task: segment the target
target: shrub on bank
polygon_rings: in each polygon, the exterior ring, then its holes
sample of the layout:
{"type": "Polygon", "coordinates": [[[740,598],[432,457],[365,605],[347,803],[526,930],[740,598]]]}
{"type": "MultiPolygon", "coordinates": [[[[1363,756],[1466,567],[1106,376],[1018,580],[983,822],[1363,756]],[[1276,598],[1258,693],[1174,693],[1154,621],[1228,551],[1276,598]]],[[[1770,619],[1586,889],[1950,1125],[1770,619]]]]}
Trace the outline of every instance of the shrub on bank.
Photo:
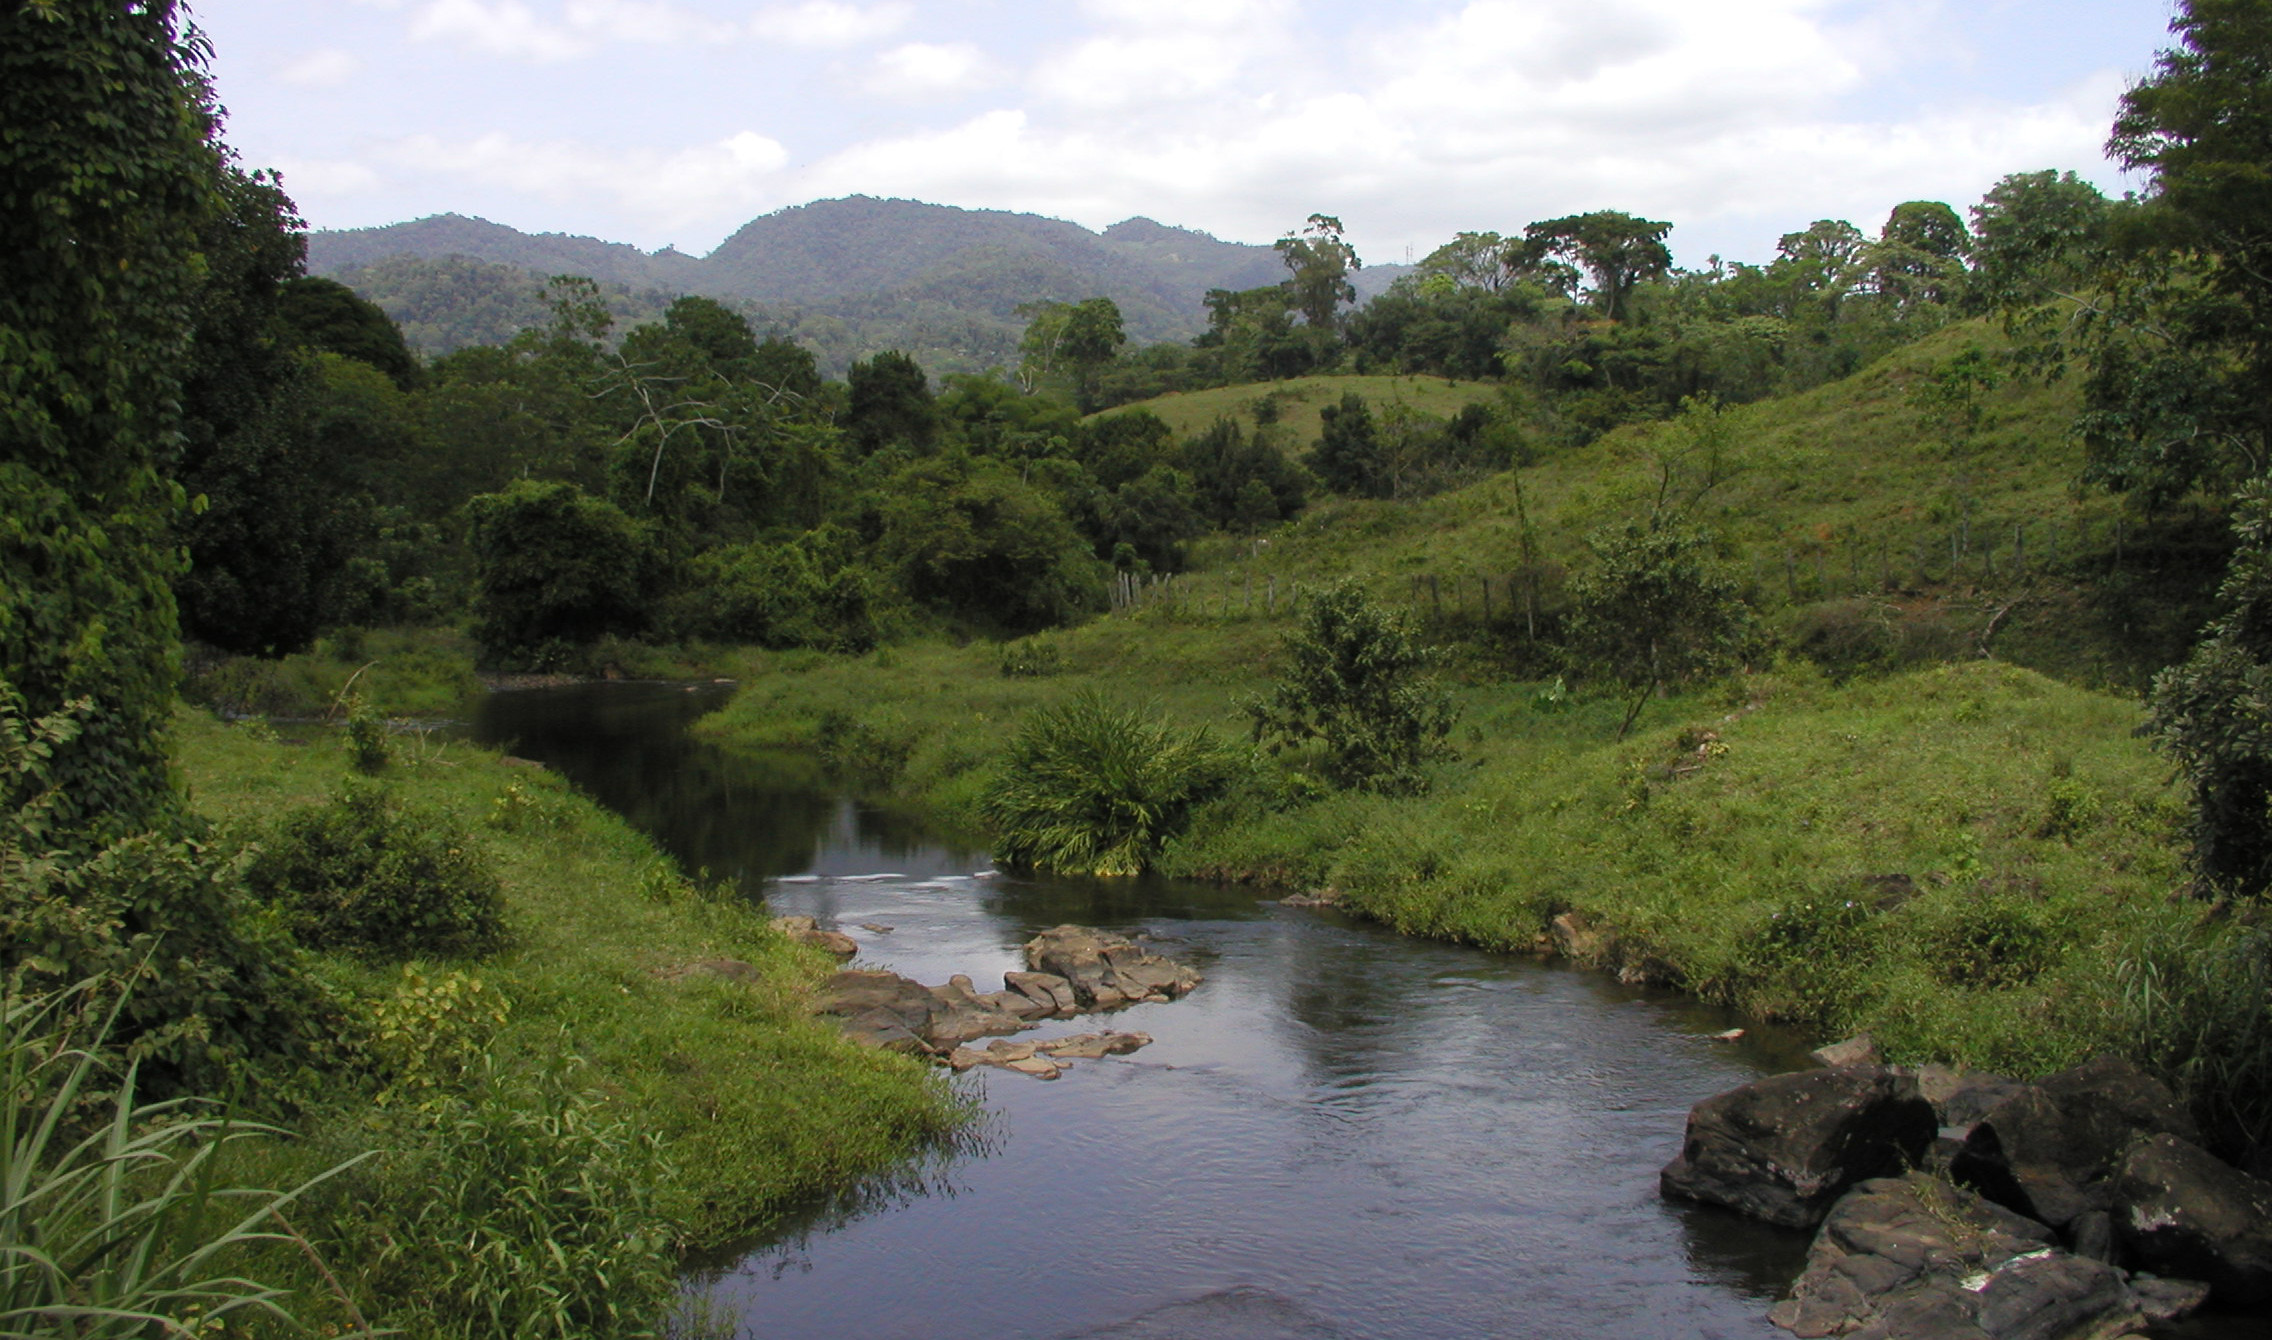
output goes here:
{"type": "Polygon", "coordinates": [[[1098,693],[1084,691],[1063,705],[1041,708],[1028,716],[999,774],[986,793],[982,811],[996,835],[994,856],[1008,867],[1093,875],[1135,875],[1152,866],[1165,842],[1184,829],[1193,806],[1220,791],[1233,774],[1232,760],[1205,728],[1180,732],[1166,723],[1113,705],[1098,693]]]}
{"type": "Polygon", "coordinates": [[[297,936],[308,946],[390,957],[421,953],[472,954],[496,947],[503,938],[502,895],[497,878],[461,826],[443,814],[405,805],[386,788],[350,785],[327,804],[295,810],[279,820],[246,874],[252,890],[283,911],[297,936]]]}

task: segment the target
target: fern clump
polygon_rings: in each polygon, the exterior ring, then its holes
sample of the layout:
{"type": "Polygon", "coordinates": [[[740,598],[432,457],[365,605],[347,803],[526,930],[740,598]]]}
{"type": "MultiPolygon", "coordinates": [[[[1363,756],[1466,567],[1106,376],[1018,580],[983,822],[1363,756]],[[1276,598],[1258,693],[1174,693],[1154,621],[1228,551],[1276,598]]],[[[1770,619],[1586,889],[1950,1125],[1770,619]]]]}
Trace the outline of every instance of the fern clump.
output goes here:
{"type": "Polygon", "coordinates": [[[984,815],[996,835],[995,857],[1003,866],[1087,875],[1136,875],[1150,867],[1167,841],[1183,829],[1194,806],[1221,791],[1231,778],[1234,760],[1204,727],[1184,732],[1084,691],[1064,705],[1042,709],[1027,717],[1000,774],[985,793],[984,815]]]}

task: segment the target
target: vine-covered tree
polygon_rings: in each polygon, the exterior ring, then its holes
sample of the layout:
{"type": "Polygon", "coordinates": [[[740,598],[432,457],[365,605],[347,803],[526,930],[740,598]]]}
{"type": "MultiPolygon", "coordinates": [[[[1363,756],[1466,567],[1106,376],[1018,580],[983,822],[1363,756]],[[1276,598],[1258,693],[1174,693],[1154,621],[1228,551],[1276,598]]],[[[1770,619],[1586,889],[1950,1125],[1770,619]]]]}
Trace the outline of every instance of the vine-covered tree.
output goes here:
{"type": "Polygon", "coordinates": [[[19,692],[29,719],[47,718],[75,700],[88,703],[75,735],[57,743],[49,772],[56,840],[87,844],[145,827],[171,804],[161,737],[171,706],[176,649],[174,520],[184,498],[165,473],[174,460],[203,229],[216,212],[219,163],[202,69],[205,51],[187,35],[171,0],[0,4],[0,337],[0,675],[19,692]]]}

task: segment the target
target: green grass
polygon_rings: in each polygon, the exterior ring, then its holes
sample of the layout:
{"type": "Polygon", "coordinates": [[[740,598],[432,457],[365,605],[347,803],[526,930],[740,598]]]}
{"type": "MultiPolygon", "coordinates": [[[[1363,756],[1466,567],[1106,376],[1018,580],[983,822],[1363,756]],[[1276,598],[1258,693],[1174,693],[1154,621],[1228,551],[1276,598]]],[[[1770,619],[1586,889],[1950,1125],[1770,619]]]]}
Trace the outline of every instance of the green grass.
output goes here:
{"type": "Polygon", "coordinates": [[[1255,424],[1254,407],[1267,397],[1274,399],[1278,408],[1277,431],[1291,453],[1306,452],[1321,437],[1321,409],[1338,404],[1343,395],[1353,393],[1365,398],[1375,411],[1398,402],[1439,418],[1449,418],[1470,403],[1497,401],[1499,386],[1485,382],[1460,382],[1432,376],[1328,375],[1169,394],[1119,407],[1106,414],[1142,409],[1157,415],[1180,437],[1197,436],[1222,417],[1235,418],[1250,432],[1255,424]]]}
{"type": "MultiPolygon", "coordinates": [[[[630,1139],[658,1145],[651,1203],[669,1227],[666,1249],[717,1247],[763,1227],[802,1203],[898,1165],[962,1120],[960,1101],[927,1069],[903,1058],[857,1049],[804,1013],[805,989],[833,966],[824,953],[790,943],[772,930],[761,907],[695,890],[643,837],[545,772],[506,764],[490,750],[402,739],[384,779],[412,802],[458,815],[502,880],[509,949],[482,960],[415,964],[427,982],[472,981],[510,1005],[506,1023],[487,1043],[484,1065],[505,1072],[543,1072],[564,1053],[576,1056],[575,1089],[598,1096],[590,1121],[620,1124],[630,1139]],[[754,965],[755,981],[728,980],[694,967],[721,958],[754,965]]],[[[283,809],[328,798],[347,774],[344,749],[333,732],[315,731],[306,743],[280,742],[266,726],[225,726],[202,712],[178,717],[178,762],[196,808],[224,824],[266,824],[283,809]]],[[[406,969],[331,960],[325,975],[367,1001],[374,1017],[447,1025],[464,1012],[405,1003],[406,969]]],[[[360,1099],[316,1116],[307,1157],[358,1147],[386,1129],[382,1116],[360,1099]]],[[[359,1252],[337,1266],[368,1309],[415,1308],[417,1301],[386,1296],[402,1265],[359,1252]]],[[[358,1193],[416,1199],[434,1195],[432,1186],[381,1183],[358,1193]]],[[[425,1249],[444,1254],[453,1250],[439,1238],[425,1249]]],[[[542,1099],[541,1084],[517,1090],[542,1099]]]]}

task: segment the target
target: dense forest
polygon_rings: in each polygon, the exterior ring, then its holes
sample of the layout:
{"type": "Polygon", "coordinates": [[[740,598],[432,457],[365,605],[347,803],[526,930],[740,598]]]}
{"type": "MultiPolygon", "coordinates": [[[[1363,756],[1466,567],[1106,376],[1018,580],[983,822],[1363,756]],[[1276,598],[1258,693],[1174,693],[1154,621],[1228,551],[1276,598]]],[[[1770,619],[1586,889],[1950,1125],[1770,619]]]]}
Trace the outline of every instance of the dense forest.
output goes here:
{"type": "Polygon", "coordinates": [[[0,1205],[0,1283],[34,1335],[289,1330],[266,1278],[297,1280],[299,1316],[336,1334],[655,1334],[683,1251],[727,1244],[951,1131],[969,1114],[919,1067],[823,1033],[800,1004],[823,958],[547,776],[403,740],[357,684],[383,638],[453,675],[733,668],[754,680],[710,728],[745,743],[800,746],[855,784],[912,795],[974,825],[1010,864],[1101,876],[1153,871],[1314,889],[1401,931],[1574,957],[1820,1032],[1871,1027],[1894,1056],[2044,1073],[2102,1049],[2130,1055],[2187,1101],[2218,1156],[2272,1169],[2272,949],[2258,928],[2272,875],[2272,162],[2272,28],[2252,3],[2188,0],[2153,74],[2123,96],[2110,150],[2152,187],[2115,200],[2069,171],[2015,171],[1974,202],[1917,201],[1788,233],[1769,264],[1674,265],[1668,222],[1608,209],[1457,233],[1409,269],[1366,268],[1334,215],[1312,213],[1265,250],[1133,220],[1108,230],[892,202],[830,201],[758,220],[706,259],[426,219],[429,254],[307,230],[284,186],[225,145],[202,41],[167,1],[33,0],[0,21],[0,886],[8,1153],[59,1209],[0,1205]],[[181,707],[273,708],[246,687],[320,660],[339,749],[181,707]],[[216,1239],[203,1189],[221,1178],[299,1185],[216,1239]],[[223,1096],[277,1127],[248,1133],[198,1115],[223,1096]]]}

